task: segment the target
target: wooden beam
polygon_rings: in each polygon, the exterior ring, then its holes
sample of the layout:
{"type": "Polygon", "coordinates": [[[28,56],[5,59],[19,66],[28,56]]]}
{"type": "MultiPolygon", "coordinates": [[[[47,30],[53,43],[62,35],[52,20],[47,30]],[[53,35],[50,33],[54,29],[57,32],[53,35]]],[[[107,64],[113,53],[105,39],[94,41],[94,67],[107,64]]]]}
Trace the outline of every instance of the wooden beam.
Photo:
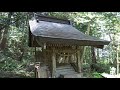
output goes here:
{"type": "Polygon", "coordinates": [[[55,78],[56,66],[56,57],[54,48],[53,47],[52,58],[52,78],[55,78]]]}
{"type": "Polygon", "coordinates": [[[37,39],[35,39],[38,44],[43,48],[44,48],[44,44],[40,43],[37,39]]]}
{"type": "Polygon", "coordinates": [[[78,72],[81,73],[81,61],[80,54],[80,50],[78,46],[77,55],[77,60],[78,72]]]}
{"type": "MultiPolygon", "coordinates": [[[[62,53],[60,52],[67,53],[76,53],[77,51],[78,50],[73,50],[67,49],[69,50],[62,49],[64,50],[58,49],[54,51],[57,53],[62,53]]],[[[50,52],[51,52],[51,49],[48,49],[45,51],[50,52]]]]}

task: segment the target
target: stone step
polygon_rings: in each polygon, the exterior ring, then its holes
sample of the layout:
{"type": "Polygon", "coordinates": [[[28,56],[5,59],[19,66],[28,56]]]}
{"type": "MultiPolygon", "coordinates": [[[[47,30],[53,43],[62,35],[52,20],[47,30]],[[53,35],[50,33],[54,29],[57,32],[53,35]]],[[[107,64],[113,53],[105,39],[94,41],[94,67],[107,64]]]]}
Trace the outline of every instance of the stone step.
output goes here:
{"type": "Polygon", "coordinates": [[[69,72],[67,71],[71,72],[75,72],[74,69],[63,69],[59,70],[56,70],[56,72],[69,72]]]}
{"type": "Polygon", "coordinates": [[[60,75],[64,75],[62,76],[67,75],[72,75],[70,76],[74,75],[72,76],[77,77],[77,74],[79,73],[75,72],[74,68],[70,65],[65,65],[67,66],[61,66],[56,68],[56,77],[59,77],[60,75]]]}
{"type": "Polygon", "coordinates": [[[77,74],[77,72],[71,72],[67,71],[69,72],[55,72],[58,74],[77,74]]]}
{"type": "Polygon", "coordinates": [[[62,66],[55,69],[58,69],[56,70],[63,69],[73,69],[73,67],[71,66],[63,66],[65,67],[62,66]]]}

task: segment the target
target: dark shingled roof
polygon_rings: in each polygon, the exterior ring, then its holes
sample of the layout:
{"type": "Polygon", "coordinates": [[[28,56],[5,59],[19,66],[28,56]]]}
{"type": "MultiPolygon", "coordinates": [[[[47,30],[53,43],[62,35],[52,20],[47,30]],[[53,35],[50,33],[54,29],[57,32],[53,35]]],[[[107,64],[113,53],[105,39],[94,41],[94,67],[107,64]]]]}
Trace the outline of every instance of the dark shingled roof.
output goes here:
{"type": "Polygon", "coordinates": [[[41,42],[57,43],[69,44],[73,45],[72,44],[87,46],[98,46],[96,47],[102,46],[103,48],[103,45],[107,45],[111,42],[104,40],[98,39],[98,38],[87,35],[81,32],[72,26],[72,25],[60,23],[57,23],[45,21],[40,21],[39,19],[38,23],[35,19],[33,20],[31,20],[29,21],[31,33],[35,36],[38,37],[41,42]]]}

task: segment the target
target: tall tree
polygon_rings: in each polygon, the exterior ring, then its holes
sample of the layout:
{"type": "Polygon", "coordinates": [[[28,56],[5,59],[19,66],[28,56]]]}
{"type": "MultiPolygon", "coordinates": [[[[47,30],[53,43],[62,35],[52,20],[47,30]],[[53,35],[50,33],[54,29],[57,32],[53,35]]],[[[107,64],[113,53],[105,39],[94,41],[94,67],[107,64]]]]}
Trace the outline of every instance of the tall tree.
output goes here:
{"type": "Polygon", "coordinates": [[[5,49],[7,41],[7,37],[10,23],[11,23],[11,17],[13,13],[11,12],[9,12],[8,15],[7,22],[4,28],[4,30],[2,38],[0,45],[0,47],[3,51],[5,49]]]}

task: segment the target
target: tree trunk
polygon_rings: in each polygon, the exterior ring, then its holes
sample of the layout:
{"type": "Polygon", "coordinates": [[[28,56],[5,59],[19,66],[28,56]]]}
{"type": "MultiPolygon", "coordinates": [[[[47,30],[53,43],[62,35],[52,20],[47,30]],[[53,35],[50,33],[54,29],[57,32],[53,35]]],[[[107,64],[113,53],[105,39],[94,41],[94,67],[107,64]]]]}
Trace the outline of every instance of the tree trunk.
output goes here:
{"type": "Polygon", "coordinates": [[[0,30],[0,42],[1,40],[2,30],[0,30]]]}
{"type": "Polygon", "coordinates": [[[97,60],[101,59],[99,57],[99,49],[97,49],[97,60]]]}
{"type": "Polygon", "coordinates": [[[96,58],[95,51],[94,47],[91,47],[92,59],[92,63],[96,64],[97,63],[96,58]]]}
{"type": "MultiPolygon", "coordinates": [[[[84,46],[81,54],[81,61],[82,63],[87,61],[84,60],[83,62],[83,60],[84,56],[83,58],[84,54],[85,56],[86,46],[84,46]]],[[[85,34],[89,35],[90,31],[90,22],[88,22],[87,32],[86,30],[85,34]]]]}
{"type": "Polygon", "coordinates": [[[22,51],[22,53],[18,59],[19,61],[23,61],[22,60],[25,50],[24,49],[20,50],[22,51]]]}
{"type": "Polygon", "coordinates": [[[92,62],[90,66],[91,68],[91,70],[96,70],[97,69],[96,65],[97,61],[96,60],[95,51],[94,47],[91,46],[91,50],[92,58],[92,62]]]}
{"type": "Polygon", "coordinates": [[[5,27],[7,28],[4,30],[3,36],[0,47],[1,47],[2,50],[4,50],[6,46],[7,39],[7,35],[9,27],[5,27]]]}
{"type": "Polygon", "coordinates": [[[10,12],[9,11],[8,16],[7,24],[4,30],[2,39],[0,45],[1,50],[4,50],[6,46],[7,40],[7,36],[10,23],[12,14],[12,12],[10,12]]]}

